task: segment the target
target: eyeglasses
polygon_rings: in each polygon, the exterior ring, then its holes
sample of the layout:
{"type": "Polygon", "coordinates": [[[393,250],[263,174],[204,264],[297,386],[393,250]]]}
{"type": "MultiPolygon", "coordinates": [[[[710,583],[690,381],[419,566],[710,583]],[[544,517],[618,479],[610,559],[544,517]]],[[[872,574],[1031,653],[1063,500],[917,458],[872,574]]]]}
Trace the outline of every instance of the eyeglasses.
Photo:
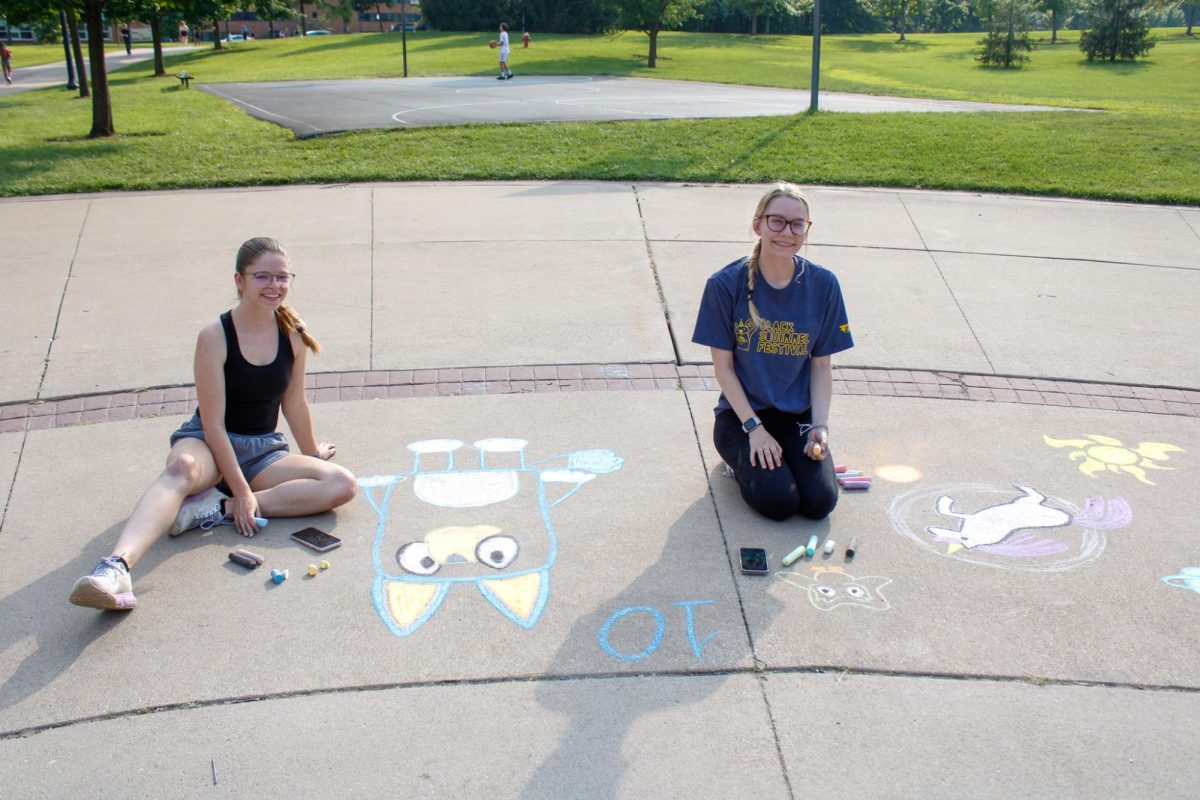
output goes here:
{"type": "Polygon", "coordinates": [[[295,278],[295,274],[290,272],[276,273],[262,271],[253,273],[251,277],[253,278],[257,286],[264,288],[268,287],[273,283],[277,283],[282,287],[288,287],[295,278]]]}
{"type": "Polygon", "coordinates": [[[759,218],[764,219],[769,230],[773,232],[781,232],[786,228],[790,226],[791,232],[796,235],[801,236],[805,234],[812,224],[809,220],[803,218],[799,219],[789,220],[781,216],[772,214],[769,214],[759,218]]]}

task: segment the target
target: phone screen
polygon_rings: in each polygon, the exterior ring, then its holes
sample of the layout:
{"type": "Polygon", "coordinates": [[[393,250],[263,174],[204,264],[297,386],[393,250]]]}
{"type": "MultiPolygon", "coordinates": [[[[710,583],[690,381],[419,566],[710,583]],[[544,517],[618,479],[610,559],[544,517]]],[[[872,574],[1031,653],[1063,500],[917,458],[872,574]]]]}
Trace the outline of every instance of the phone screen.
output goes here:
{"type": "Polygon", "coordinates": [[[744,573],[753,574],[765,574],[769,571],[768,567],[766,551],[761,548],[740,548],[741,569],[744,573]]]}
{"type": "Polygon", "coordinates": [[[314,527],[309,527],[291,534],[293,539],[315,550],[322,551],[333,549],[341,544],[340,539],[314,527]]]}

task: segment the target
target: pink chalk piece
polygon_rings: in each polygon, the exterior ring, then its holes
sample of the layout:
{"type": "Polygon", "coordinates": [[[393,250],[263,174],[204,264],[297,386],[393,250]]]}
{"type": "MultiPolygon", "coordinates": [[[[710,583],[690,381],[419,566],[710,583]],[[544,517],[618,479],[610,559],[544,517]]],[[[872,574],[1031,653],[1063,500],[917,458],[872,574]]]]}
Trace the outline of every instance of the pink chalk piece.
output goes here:
{"type": "Polygon", "coordinates": [[[846,472],[849,466],[842,464],[844,465],[835,465],[835,473],[840,474],[846,472]]]}

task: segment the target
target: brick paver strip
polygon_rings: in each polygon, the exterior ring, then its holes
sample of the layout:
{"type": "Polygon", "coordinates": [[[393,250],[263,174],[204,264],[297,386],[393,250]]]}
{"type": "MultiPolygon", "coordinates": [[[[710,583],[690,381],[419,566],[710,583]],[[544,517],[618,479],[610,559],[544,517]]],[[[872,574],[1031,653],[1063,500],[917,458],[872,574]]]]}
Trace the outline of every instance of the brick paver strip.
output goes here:
{"type": "MultiPolygon", "coordinates": [[[[656,363],[546,365],[320,373],[307,376],[308,396],[314,403],[354,400],[568,391],[698,391],[718,389],[711,364],[656,363]]],[[[1165,415],[1200,417],[1200,390],[935,371],[865,368],[835,368],[834,394],[860,395],[1103,409],[1165,415]]],[[[37,401],[23,401],[0,405],[0,433],[189,413],[196,405],[193,386],[171,386],[37,401]]]]}

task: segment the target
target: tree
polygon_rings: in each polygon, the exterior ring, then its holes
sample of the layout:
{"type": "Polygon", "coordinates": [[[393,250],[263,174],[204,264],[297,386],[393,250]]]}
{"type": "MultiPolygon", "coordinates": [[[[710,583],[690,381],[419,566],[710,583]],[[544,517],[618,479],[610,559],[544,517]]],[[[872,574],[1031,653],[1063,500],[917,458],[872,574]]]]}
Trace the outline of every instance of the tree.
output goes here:
{"type": "Polygon", "coordinates": [[[624,28],[642,31],[649,37],[648,68],[655,68],[657,63],[657,45],[659,32],[677,27],[697,16],[703,0],[613,0],[613,5],[617,9],[619,24],[624,28]]]}
{"type": "Polygon", "coordinates": [[[104,28],[103,11],[108,0],[72,0],[78,5],[82,5],[88,37],[88,57],[91,75],[92,103],[92,127],[88,138],[103,138],[115,135],[111,103],[106,70],[104,44],[104,28]]]}
{"type": "Polygon", "coordinates": [[[925,29],[938,33],[945,33],[961,30],[970,18],[971,14],[970,3],[966,0],[930,0],[925,4],[924,15],[925,29]]]}
{"type": "Polygon", "coordinates": [[[919,14],[921,10],[921,0],[867,0],[864,4],[868,10],[887,26],[891,30],[899,34],[898,41],[906,41],[906,31],[909,26],[909,19],[919,14]]]}
{"type": "Polygon", "coordinates": [[[1072,0],[1041,0],[1040,5],[1040,9],[1050,15],[1051,25],[1051,44],[1057,44],[1057,32],[1061,20],[1066,18],[1070,14],[1073,9],[1073,4],[1072,0]]]}
{"type": "Polygon", "coordinates": [[[987,36],[979,42],[983,49],[977,58],[982,65],[1007,68],[1020,66],[1030,59],[1025,53],[1032,51],[1032,43],[1029,36],[1032,8],[1027,0],[987,0],[980,4],[988,30],[987,36]]]}
{"type": "Polygon", "coordinates": [[[1081,34],[1079,46],[1089,61],[1098,60],[1134,60],[1147,54],[1156,45],[1145,20],[1147,0],[1092,0],[1087,10],[1088,29],[1081,34]]]}

